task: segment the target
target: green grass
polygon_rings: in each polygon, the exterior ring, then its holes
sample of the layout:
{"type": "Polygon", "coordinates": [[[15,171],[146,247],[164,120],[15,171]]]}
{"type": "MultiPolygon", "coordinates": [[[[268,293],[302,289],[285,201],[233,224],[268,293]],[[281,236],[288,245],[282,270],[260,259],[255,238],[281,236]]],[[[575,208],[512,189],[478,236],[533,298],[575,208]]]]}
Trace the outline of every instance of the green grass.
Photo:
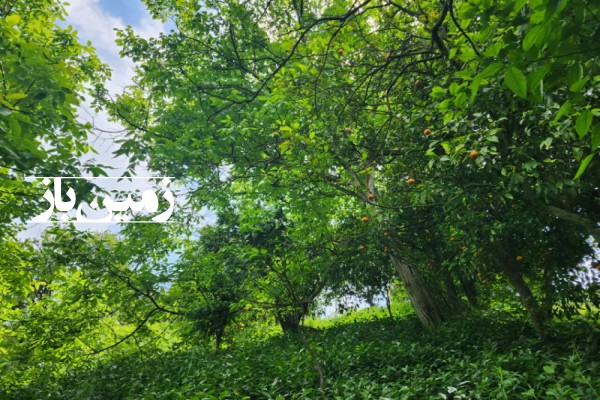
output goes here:
{"type": "MultiPolygon", "coordinates": [[[[361,309],[343,314],[335,317],[325,318],[312,317],[305,320],[305,325],[311,327],[321,329],[329,328],[338,325],[372,320],[385,319],[389,319],[389,312],[385,307],[373,306],[367,308],[361,309]]],[[[401,302],[395,302],[391,303],[392,315],[395,318],[405,318],[414,314],[414,309],[408,301],[403,301],[401,302]]]]}
{"type": "MultiPolygon", "coordinates": [[[[330,399],[447,399],[600,399],[600,346],[598,328],[582,322],[572,322],[568,325],[558,325],[553,338],[546,342],[538,342],[528,325],[519,320],[483,317],[452,321],[435,330],[423,330],[412,316],[392,321],[385,319],[367,320],[363,314],[379,311],[362,311],[358,322],[342,324],[338,322],[327,329],[310,331],[306,336],[319,359],[325,376],[325,398],[330,399]]],[[[138,353],[90,364],[87,368],[73,368],[60,378],[40,379],[29,385],[0,396],[5,399],[320,399],[318,379],[307,351],[295,335],[278,335],[260,342],[239,344],[219,353],[196,347],[143,355],[138,353]]]]}

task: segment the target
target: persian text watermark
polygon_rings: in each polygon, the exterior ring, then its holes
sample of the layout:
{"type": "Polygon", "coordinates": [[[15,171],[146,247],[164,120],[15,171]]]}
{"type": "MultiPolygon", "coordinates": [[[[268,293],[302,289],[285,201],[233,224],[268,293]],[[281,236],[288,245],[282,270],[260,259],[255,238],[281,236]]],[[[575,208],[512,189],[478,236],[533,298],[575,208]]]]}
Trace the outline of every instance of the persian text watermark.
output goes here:
{"type": "Polygon", "coordinates": [[[48,186],[52,183],[53,187],[46,190],[42,197],[49,203],[49,208],[45,211],[31,219],[31,223],[58,223],[62,222],[85,223],[166,223],[172,215],[175,204],[175,198],[172,192],[168,187],[171,182],[172,177],[41,177],[28,177],[27,179],[41,180],[44,185],[48,186]],[[163,188],[159,190],[162,201],[154,190],[143,190],[139,200],[133,200],[132,195],[128,194],[124,200],[116,201],[109,195],[93,198],[89,204],[84,201],[77,201],[77,195],[74,189],[67,184],[68,180],[103,180],[144,179],[148,181],[159,181],[163,188]],[[63,184],[66,188],[66,196],[69,201],[63,201],[63,184]]]}

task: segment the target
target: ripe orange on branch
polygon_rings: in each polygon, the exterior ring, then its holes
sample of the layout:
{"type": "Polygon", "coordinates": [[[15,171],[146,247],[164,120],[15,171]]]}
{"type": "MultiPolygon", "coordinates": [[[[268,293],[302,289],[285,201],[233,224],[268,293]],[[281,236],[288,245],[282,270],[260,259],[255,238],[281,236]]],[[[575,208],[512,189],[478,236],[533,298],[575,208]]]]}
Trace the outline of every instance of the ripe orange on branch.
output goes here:
{"type": "Polygon", "coordinates": [[[361,221],[365,223],[369,221],[369,218],[367,216],[363,216],[365,217],[362,217],[361,221]]]}
{"type": "Polygon", "coordinates": [[[524,257],[520,255],[518,255],[517,257],[516,255],[516,260],[517,262],[521,262],[524,261],[524,257]]]}
{"type": "Polygon", "coordinates": [[[478,151],[474,150],[469,153],[468,157],[473,160],[477,159],[479,156],[480,155],[478,151]]]}
{"type": "Polygon", "coordinates": [[[368,197],[369,200],[373,200],[377,198],[377,196],[375,194],[371,193],[369,193],[367,197],[368,197]]]}
{"type": "Polygon", "coordinates": [[[431,129],[428,128],[424,130],[423,133],[424,135],[428,135],[431,134],[432,130],[431,132],[431,129]]]}
{"type": "Polygon", "coordinates": [[[409,178],[407,181],[408,184],[411,185],[415,184],[416,182],[417,181],[413,178],[409,178]]]}

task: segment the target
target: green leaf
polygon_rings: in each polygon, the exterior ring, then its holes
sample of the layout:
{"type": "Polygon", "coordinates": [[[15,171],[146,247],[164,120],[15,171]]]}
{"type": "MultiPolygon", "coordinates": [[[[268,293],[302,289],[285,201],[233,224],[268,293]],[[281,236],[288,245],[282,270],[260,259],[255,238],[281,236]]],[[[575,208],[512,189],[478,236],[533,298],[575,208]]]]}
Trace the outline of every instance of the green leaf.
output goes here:
{"type": "Polygon", "coordinates": [[[285,141],[280,144],[280,150],[281,154],[283,154],[288,150],[290,143],[289,141],[285,141]]]}
{"type": "Polygon", "coordinates": [[[588,155],[581,163],[577,172],[573,180],[577,180],[585,171],[592,160],[596,153],[591,153],[593,154],[588,155]]]}
{"type": "Polygon", "coordinates": [[[13,135],[18,136],[21,134],[21,126],[17,120],[13,117],[9,119],[9,125],[13,134],[13,135]]]}
{"type": "Polygon", "coordinates": [[[536,26],[528,32],[523,41],[523,49],[526,51],[530,49],[534,44],[539,48],[541,48],[543,44],[546,40],[549,32],[549,24],[542,24],[536,26]]]}
{"type": "Polygon", "coordinates": [[[579,138],[583,138],[587,133],[592,123],[592,113],[589,109],[580,113],[576,120],[576,124],[575,128],[579,138]]]}
{"type": "Polygon", "coordinates": [[[525,75],[518,68],[514,67],[509,67],[505,73],[504,77],[504,81],[506,85],[509,89],[520,97],[526,100],[527,90],[527,81],[525,75]]]}
{"type": "Polygon", "coordinates": [[[527,0],[516,0],[514,3],[513,14],[520,12],[520,11],[524,6],[527,2],[527,0]]]}
{"type": "Polygon", "coordinates": [[[8,24],[12,26],[17,24],[21,21],[21,17],[17,15],[8,15],[10,16],[6,17],[6,21],[8,24]]]}
{"type": "Polygon", "coordinates": [[[11,93],[6,95],[6,99],[9,100],[13,101],[15,100],[19,100],[27,97],[27,95],[23,93],[11,93]]]}
{"type": "Polygon", "coordinates": [[[549,374],[554,374],[555,370],[555,366],[550,364],[551,365],[544,365],[543,368],[544,371],[549,374]]]}
{"type": "Polygon", "coordinates": [[[530,92],[534,92],[539,85],[541,84],[543,79],[549,71],[551,66],[547,64],[542,67],[538,68],[528,75],[528,84],[530,92]]]}
{"type": "Polygon", "coordinates": [[[600,123],[593,128],[591,136],[591,143],[592,151],[594,151],[600,147],[600,123]]]}
{"type": "Polygon", "coordinates": [[[483,80],[479,78],[475,78],[469,88],[471,92],[471,95],[469,101],[472,105],[474,103],[477,95],[478,90],[483,80]]]}
{"type": "Polygon", "coordinates": [[[540,145],[540,149],[546,149],[546,150],[550,149],[551,145],[552,145],[553,139],[552,137],[548,137],[550,138],[546,138],[540,145]]]}
{"type": "Polygon", "coordinates": [[[555,1],[550,1],[546,2],[547,6],[546,12],[544,18],[548,21],[552,19],[560,13],[566,6],[568,2],[567,0],[553,0],[555,1]]]}
{"type": "Polygon", "coordinates": [[[481,72],[477,75],[475,79],[479,78],[483,79],[484,78],[490,77],[494,75],[502,69],[504,65],[502,63],[496,62],[489,65],[481,72]]]}
{"type": "Polygon", "coordinates": [[[575,82],[569,86],[569,91],[572,92],[580,92],[584,88],[586,84],[589,79],[589,77],[585,77],[585,78],[575,82]]]}
{"type": "Polygon", "coordinates": [[[581,63],[576,63],[572,65],[571,65],[568,70],[567,77],[570,83],[573,83],[578,81],[582,79],[583,77],[583,67],[581,63]]]}
{"type": "Polygon", "coordinates": [[[572,103],[571,105],[570,101],[566,101],[560,108],[557,113],[557,114],[554,119],[554,122],[557,122],[561,117],[570,112],[572,108],[572,103]]]}
{"type": "Polygon", "coordinates": [[[445,96],[445,91],[442,87],[436,86],[434,88],[433,86],[431,93],[431,97],[435,99],[442,98],[445,96]]]}

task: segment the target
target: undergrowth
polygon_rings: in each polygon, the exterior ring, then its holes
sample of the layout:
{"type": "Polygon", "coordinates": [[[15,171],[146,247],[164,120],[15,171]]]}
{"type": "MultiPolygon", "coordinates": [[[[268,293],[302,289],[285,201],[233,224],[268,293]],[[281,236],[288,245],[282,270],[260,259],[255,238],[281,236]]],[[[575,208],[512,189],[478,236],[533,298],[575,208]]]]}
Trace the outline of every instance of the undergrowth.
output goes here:
{"type": "MultiPolygon", "coordinates": [[[[318,355],[325,377],[325,398],[333,399],[599,399],[600,395],[600,348],[598,328],[582,322],[555,326],[553,338],[540,342],[524,322],[516,319],[483,317],[452,321],[435,330],[423,330],[412,316],[401,320],[380,319],[335,325],[323,330],[309,329],[306,334],[314,352],[318,355]]],[[[321,399],[318,382],[309,354],[295,335],[277,335],[261,342],[240,344],[218,353],[196,346],[178,350],[146,354],[136,353],[88,364],[87,368],[73,368],[59,378],[42,377],[21,388],[3,388],[7,399],[293,399],[321,399]]]]}

